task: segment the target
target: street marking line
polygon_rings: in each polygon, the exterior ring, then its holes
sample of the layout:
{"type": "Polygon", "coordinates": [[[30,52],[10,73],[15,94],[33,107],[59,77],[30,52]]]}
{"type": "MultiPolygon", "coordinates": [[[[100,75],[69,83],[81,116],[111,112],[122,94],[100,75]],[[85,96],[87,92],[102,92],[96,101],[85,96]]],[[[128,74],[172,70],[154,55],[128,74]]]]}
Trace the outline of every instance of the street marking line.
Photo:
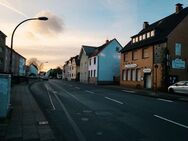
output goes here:
{"type": "Polygon", "coordinates": [[[79,87],[75,87],[77,89],[81,89],[79,87]]]}
{"type": "Polygon", "coordinates": [[[174,102],[172,100],[168,100],[159,98],[157,100],[168,102],[174,102]]]}
{"type": "Polygon", "coordinates": [[[96,93],[88,90],[85,90],[85,92],[93,94],[94,94],[96,93]]]}
{"type": "Polygon", "coordinates": [[[122,102],[108,97],[104,97],[107,99],[115,102],[121,104],[125,104],[122,102]]]}
{"type": "Polygon", "coordinates": [[[169,122],[174,124],[185,128],[188,129],[188,126],[182,124],[168,119],[160,116],[158,115],[153,115],[158,118],[169,122]]]}
{"type": "Polygon", "coordinates": [[[86,140],[83,134],[79,128],[78,126],[73,119],[64,105],[57,95],[54,93],[54,95],[58,101],[61,107],[64,111],[66,116],[68,119],[68,120],[72,127],[75,133],[78,138],[79,141],[86,141],[86,140]]]}
{"type": "Polygon", "coordinates": [[[53,110],[57,110],[56,109],[53,103],[51,96],[49,92],[49,88],[48,85],[45,84],[45,88],[47,89],[48,96],[50,100],[50,102],[53,108],[53,110]]]}
{"type": "Polygon", "coordinates": [[[132,93],[137,93],[135,91],[123,90],[122,89],[123,92],[132,93]]]}

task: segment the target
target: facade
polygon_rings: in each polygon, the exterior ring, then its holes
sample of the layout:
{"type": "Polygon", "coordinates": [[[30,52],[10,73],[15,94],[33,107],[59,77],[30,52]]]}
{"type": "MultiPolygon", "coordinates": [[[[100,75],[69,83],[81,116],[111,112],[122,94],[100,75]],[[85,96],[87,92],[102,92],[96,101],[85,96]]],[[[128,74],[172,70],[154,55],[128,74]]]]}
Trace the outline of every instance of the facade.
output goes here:
{"type": "Polygon", "coordinates": [[[121,65],[120,69],[121,71],[121,75],[120,84],[131,87],[147,88],[160,89],[165,89],[169,85],[181,80],[188,80],[188,42],[187,38],[188,32],[187,28],[188,22],[188,8],[183,8],[181,4],[177,4],[175,13],[172,14],[150,25],[146,22],[144,22],[143,29],[137,34],[131,37],[131,41],[121,50],[121,65]]]}
{"type": "Polygon", "coordinates": [[[75,55],[77,56],[71,58],[71,68],[70,66],[71,72],[70,71],[71,74],[71,80],[75,80],[78,81],[80,77],[80,62],[79,55],[75,55]]]}
{"type": "Polygon", "coordinates": [[[83,45],[81,49],[80,53],[79,57],[80,55],[80,82],[84,83],[88,83],[88,77],[89,79],[88,74],[88,65],[89,59],[88,59],[91,54],[95,51],[96,47],[88,46],[83,45]]]}
{"type": "Polygon", "coordinates": [[[66,80],[68,79],[68,73],[69,75],[68,71],[69,73],[68,61],[66,61],[63,67],[63,79],[66,80]]]}
{"type": "Polygon", "coordinates": [[[28,66],[26,67],[28,67],[27,71],[27,75],[30,76],[38,76],[38,69],[36,65],[32,64],[28,66]]]}
{"type": "Polygon", "coordinates": [[[115,39],[108,41],[107,39],[106,43],[101,46],[97,47],[94,52],[90,55],[88,65],[89,83],[98,84],[113,84],[115,81],[120,75],[120,51],[122,48],[122,47],[119,42],[115,39]]]}
{"type": "MultiPolygon", "coordinates": [[[[10,55],[11,49],[7,46],[6,45],[6,35],[0,31],[0,72],[3,73],[9,73],[10,63],[10,55]]],[[[13,75],[17,76],[21,76],[25,75],[25,67],[26,59],[21,55],[15,51],[13,49],[12,66],[12,71],[13,75]]]]}

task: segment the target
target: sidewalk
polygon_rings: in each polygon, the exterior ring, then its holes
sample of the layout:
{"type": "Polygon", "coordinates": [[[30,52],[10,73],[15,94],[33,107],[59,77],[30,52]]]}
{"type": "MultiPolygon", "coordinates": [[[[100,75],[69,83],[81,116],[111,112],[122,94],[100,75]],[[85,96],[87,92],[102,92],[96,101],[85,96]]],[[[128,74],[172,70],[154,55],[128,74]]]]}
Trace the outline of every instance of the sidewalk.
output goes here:
{"type": "Polygon", "coordinates": [[[28,141],[55,141],[55,138],[52,131],[49,126],[47,121],[40,109],[38,105],[32,95],[29,91],[28,89],[28,85],[27,85],[23,83],[22,84],[16,85],[12,88],[11,101],[11,105],[13,109],[11,113],[9,121],[8,121],[4,123],[0,123],[0,141],[28,141]]]}
{"type": "Polygon", "coordinates": [[[168,100],[172,100],[181,101],[188,102],[188,95],[176,94],[172,94],[165,92],[161,92],[159,91],[155,92],[151,90],[145,89],[138,89],[128,88],[123,86],[115,85],[106,85],[106,86],[104,85],[103,87],[109,87],[107,88],[117,89],[130,91],[134,91],[136,93],[130,93],[133,94],[145,96],[160,98],[166,99],[168,100]]]}

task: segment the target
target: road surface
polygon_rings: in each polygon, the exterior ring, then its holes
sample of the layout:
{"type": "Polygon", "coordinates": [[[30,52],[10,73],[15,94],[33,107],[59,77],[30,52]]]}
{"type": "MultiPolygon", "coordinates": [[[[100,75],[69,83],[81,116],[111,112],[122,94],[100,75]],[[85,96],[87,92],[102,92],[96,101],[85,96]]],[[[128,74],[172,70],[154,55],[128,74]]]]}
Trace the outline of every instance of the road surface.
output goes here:
{"type": "Polygon", "coordinates": [[[46,117],[56,137],[60,141],[188,141],[188,103],[169,100],[138,95],[135,95],[136,92],[132,90],[120,89],[111,89],[106,87],[77,83],[79,82],[71,82],[59,80],[51,80],[47,81],[43,81],[35,83],[30,87],[32,93],[46,117]]]}

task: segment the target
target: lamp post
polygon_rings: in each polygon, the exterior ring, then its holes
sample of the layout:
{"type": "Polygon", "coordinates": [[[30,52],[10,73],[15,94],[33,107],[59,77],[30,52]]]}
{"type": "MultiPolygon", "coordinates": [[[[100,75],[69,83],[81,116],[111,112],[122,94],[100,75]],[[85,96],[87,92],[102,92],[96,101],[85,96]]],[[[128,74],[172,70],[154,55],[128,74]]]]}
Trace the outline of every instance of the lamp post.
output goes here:
{"type": "Polygon", "coordinates": [[[15,28],[12,33],[11,40],[11,46],[10,59],[9,69],[9,73],[13,74],[12,73],[12,64],[13,50],[13,40],[15,32],[18,27],[25,22],[32,20],[41,20],[45,21],[49,19],[46,17],[39,17],[37,18],[30,18],[23,21],[18,24],[15,28]]]}

